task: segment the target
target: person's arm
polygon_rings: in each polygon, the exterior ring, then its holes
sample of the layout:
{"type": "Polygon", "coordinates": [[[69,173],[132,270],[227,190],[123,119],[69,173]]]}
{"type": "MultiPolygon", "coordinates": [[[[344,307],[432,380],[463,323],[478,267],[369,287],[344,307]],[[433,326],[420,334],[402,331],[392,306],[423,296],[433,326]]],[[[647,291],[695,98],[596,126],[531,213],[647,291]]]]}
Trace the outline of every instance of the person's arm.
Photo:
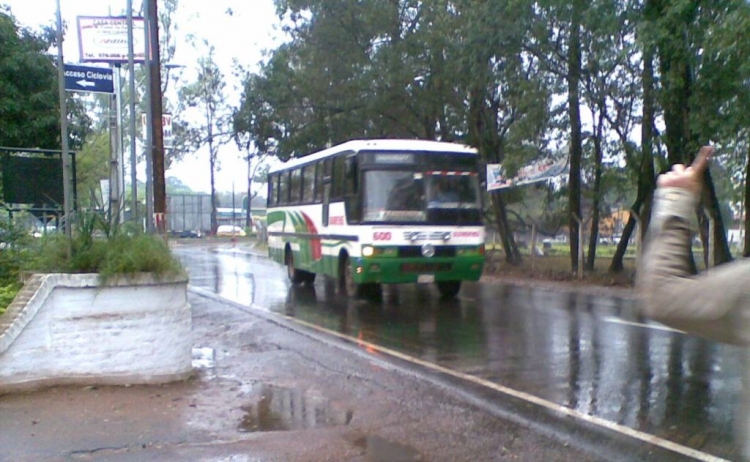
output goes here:
{"type": "Polygon", "coordinates": [[[702,176],[713,149],[703,148],[691,167],[675,166],[672,172],[660,176],[655,196],[653,214],[644,253],[639,263],[637,289],[642,296],[642,310],[644,314],[673,327],[718,340],[733,343],[745,343],[744,337],[750,337],[750,333],[738,332],[739,325],[746,325],[747,308],[744,312],[736,308],[750,307],[750,264],[739,262],[720,266],[708,272],[695,276],[690,273],[688,254],[691,248],[690,222],[695,210],[702,185],[702,176]]]}

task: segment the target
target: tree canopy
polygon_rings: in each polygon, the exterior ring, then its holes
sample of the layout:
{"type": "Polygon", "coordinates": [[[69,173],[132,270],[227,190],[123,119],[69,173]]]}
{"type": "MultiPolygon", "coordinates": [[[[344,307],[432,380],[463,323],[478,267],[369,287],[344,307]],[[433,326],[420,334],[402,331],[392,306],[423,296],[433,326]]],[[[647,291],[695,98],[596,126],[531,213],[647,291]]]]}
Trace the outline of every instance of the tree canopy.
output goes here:
{"type": "MultiPolygon", "coordinates": [[[[284,161],[354,138],[417,138],[464,142],[479,148],[485,163],[502,162],[510,173],[540,157],[561,151],[570,157],[570,175],[559,193],[546,197],[565,206],[542,207],[537,217],[524,217],[524,190],[488,194],[488,216],[500,232],[508,262],[520,260],[513,236],[531,223],[563,223],[569,229],[572,268],[578,267],[578,218],[585,225],[589,239],[587,267],[593,267],[600,220],[616,207],[641,214],[645,231],[656,174],[671,164],[689,162],[701,144],[713,143],[719,147],[718,162],[730,166],[735,185],[742,181],[750,147],[747,118],[750,4],[742,0],[596,0],[492,1],[460,0],[275,0],[288,40],[271,52],[259,72],[248,75],[240,108],[235,116],[235,130],[254,140],[260,151],[274,154],[284,161]]],[[[711,218],[722,223],[722,211],[737,203],[737,187],[709,182],[704,202],[711,218]]],[[[731,260],[722,224],[715,234],[716,262],[731,260]]],[[[620,271],[625,248],[636,223],[632,215],[611,268],[620,271]]],[[[705,219],[702,226],[704,237],[708,229],[705,219]]]]}

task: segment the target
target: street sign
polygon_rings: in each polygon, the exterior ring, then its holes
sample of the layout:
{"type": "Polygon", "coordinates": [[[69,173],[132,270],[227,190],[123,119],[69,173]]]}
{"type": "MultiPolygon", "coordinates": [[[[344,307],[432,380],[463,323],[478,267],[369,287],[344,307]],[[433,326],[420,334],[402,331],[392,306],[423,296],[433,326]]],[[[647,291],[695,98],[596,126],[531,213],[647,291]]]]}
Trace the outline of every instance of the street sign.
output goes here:
{"type": "Polygon", "coordinates": [[[70,91],[94,92],[114,94],[114,81],[112,69],[99,67],[81,66],[64,64],[65,90],[70,91]]]}

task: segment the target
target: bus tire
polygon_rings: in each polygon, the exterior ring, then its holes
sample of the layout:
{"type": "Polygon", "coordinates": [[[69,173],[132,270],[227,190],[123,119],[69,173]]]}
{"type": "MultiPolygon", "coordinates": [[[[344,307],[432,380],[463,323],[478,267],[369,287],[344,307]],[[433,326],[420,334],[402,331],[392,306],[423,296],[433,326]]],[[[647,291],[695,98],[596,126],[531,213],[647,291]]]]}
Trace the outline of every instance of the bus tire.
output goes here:
{"type": "Polygon", "coordinates": [[[316,277],[316,273],[312,272],[305,271],[301,271],[303,274],[303,283],[310,286],[314,285],[314,284],[316,277]]]}
{"type": "Polygon", "coordinates": [[[291,283],[296,285],[301,283],[305,281],[305,276],[303,272],[295,267],[293,253],[291,250],[288,250],[285,257],[288,277],[291,283]]]}
{"type": "Polygon", "coordinates": [[[339,287],[343,293],[344,293],[349,297],[355,297],[359,296],[360,292],[359,284],[354,281],[352,265],[348,256],[344,256],[341,260],[339,271],[339,287]]]}
{"type": "Polygon", "coordinates": [[[379,283],[364,283],[359,285],[359,297],[366,297],[372,299],[379,299],[382,295],[382,285],[379,283]]]}
{"type": "Polygon", "coordinates": [[[461,281],[437,281],[436,285],[443,299],[455,298],[458,294],[460,290],[461,286],[461,281]]]}

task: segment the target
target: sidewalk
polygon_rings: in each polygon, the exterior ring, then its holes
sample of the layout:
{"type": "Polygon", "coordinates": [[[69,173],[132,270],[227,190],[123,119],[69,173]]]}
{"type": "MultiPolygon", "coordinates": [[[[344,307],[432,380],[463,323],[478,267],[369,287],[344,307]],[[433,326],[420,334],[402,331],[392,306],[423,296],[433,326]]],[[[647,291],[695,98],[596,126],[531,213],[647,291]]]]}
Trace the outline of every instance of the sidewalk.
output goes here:
{"type": "Polygon", "coordinates": [[[358,345],[316,333],[279,316],[230,303],[193,287],[189,297],[193,312],[194,377],[186,382],[160,386],[107,387],[59,387],[32,393],[0,396],[0,461],[385,461],[544,461],[681,460],[670,454],[656,454],[651,448],[580,424],[484,390],[459,389],[451,380],[383,356],[358,345]]]}

